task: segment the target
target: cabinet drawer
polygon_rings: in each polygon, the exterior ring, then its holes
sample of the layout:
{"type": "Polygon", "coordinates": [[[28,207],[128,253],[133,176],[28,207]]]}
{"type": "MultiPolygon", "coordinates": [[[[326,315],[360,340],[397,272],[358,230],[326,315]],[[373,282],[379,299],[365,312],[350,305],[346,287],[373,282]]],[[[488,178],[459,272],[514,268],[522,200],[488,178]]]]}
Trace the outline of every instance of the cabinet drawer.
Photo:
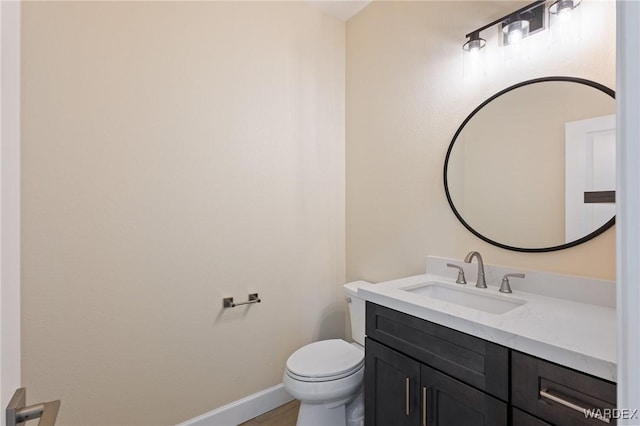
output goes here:
{"type": "Polygon", "coordinates": [[[508,401],[508,349],[499,345],[381,306],[367,301],[366,310],[366,336],[394,348],[459,380],[475,387],[505,401],[508,401]]]}
{"type": "Polygon", "coordinates": [[[587,418],[583,409],[596,410],[612,409],[616,407],[616,385],[612,383],[527,355],[512,350],[512,401],[513,405],[553,424],[561,426],[594,425],[615,424],[615,420],[611,419],[608,423],[598,419],[587,418]]]}

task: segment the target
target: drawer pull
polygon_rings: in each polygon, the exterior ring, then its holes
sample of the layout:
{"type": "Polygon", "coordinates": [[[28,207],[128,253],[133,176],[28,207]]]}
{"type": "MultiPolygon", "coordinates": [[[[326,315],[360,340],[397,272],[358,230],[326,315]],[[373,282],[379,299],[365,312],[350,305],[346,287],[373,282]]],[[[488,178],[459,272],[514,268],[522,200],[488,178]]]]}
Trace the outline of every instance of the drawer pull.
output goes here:
{"type": "Polygon", "coordinates": [[[422,407],[423,405],[422,414],[422,426],[427,426],[427,388],[423,386],[422,401],[422,407]]]}
{"type": "MultiPolygon", "coordinates": [[[[539,393],[541,398],[546,398],[553,401],[558,403],[566,407],[574,410],[584,414],[587,412],[587,409],[572,403],[549,393],[548,389],[541,389],[539,393]]],[[[605,423],[610,423],[610,419],[599,415],[595,415],[592,417],[605,423]]]]}
{"type": "Polygon", "coordinates": [[[410,379],[406,377],[405,388],[405,407],[406,415],[409,416],[410,414],[410,379]]]}

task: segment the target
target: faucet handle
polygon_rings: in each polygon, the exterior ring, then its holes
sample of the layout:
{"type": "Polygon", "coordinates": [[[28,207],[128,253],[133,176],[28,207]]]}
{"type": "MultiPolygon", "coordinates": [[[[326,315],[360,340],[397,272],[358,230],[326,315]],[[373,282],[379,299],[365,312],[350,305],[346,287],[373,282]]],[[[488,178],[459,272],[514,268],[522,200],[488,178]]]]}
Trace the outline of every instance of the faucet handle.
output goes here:
{"type": "Polygon", "coordinates": [[[465,277],[463,268],[457,265],[451,263],[447,263],[447,267],[458,269],[458,275],[456,281],[457,284],[465,284],[467,283],[465,277]]]}
{"type": "Polygon", "coordinates": [[[523,273],[508,273],[503,276],[501,284],[499,291],[503,293],[512,293],[510,286],[509,278],[511,277],[518,278],[525,278],[525,274],[523,273]]]}

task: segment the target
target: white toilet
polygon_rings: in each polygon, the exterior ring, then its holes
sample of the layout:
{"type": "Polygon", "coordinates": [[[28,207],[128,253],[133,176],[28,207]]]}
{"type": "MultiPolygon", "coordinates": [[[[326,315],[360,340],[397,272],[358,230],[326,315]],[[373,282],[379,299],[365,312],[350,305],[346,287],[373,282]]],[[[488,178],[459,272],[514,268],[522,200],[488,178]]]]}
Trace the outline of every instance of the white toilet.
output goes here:
{"type": "Polygon", "coordinates": [[[288,358],[282,381],[288,393],[301,402],[298,415],[297,426],[362,426],[364,410],[363,397],[365,320],[365,301],[357,296],[357,288],[371,284],[362,280],[344,285],[348,303],[354,344],[338,339],[325,340],[312,343],[299,349],[288,358]]]}

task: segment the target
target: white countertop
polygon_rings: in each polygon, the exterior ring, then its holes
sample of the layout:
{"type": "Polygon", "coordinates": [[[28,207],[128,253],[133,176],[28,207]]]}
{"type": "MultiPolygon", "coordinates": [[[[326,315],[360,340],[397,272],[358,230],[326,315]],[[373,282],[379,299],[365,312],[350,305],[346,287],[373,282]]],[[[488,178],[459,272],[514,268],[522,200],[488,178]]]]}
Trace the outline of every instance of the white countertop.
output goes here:
{"type": "Polygon", "coordinates": [[[488,289],[477,289],[472,282],[463,286],[455,283],[454,279],[432,274],[424,274],[360,287],[357,295],[368,301],[423,319],[583,372],[611,381],[616,382],[616,308],[551,297],[517,290],[517,280],[512,281],[513,294],[498,293],[498,287],[489,285],[488,289]],[[456,288],[462,288],[466,291],[495,296],[504,300],[517,299],[527,303],[503,314],[493,314],[411,293],[400,289],[432,281],[456,288]]]}

